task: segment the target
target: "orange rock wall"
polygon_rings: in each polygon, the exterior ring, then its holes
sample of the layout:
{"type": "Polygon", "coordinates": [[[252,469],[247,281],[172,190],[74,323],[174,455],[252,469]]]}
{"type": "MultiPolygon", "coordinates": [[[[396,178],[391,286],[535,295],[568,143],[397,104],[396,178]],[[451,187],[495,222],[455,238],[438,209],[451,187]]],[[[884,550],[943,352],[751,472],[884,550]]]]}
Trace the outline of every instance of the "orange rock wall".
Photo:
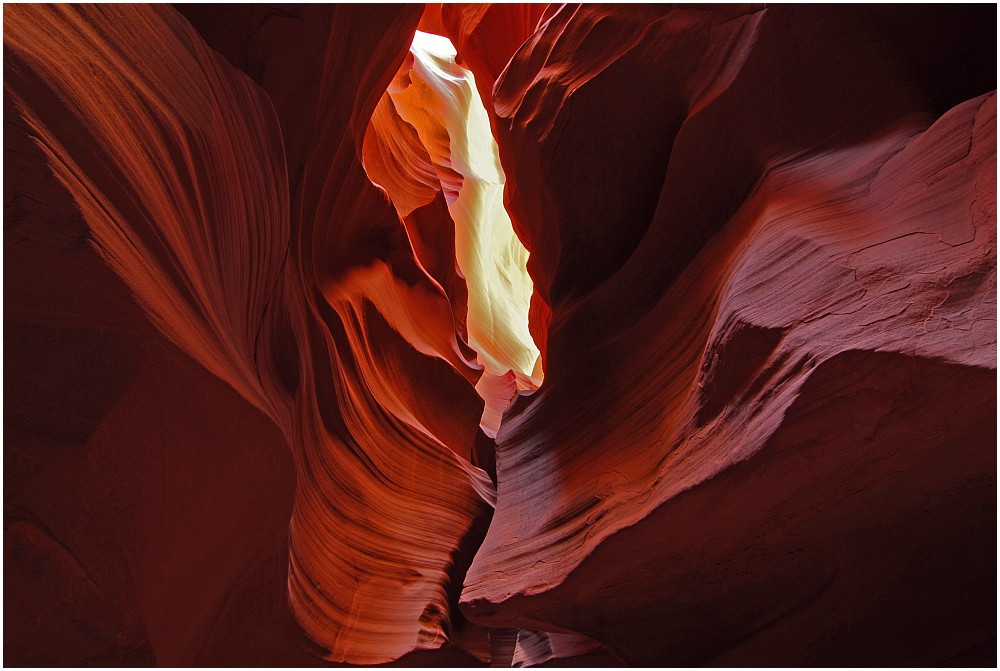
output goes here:
{"type": "Polygon", "coordinates": [[[766,666],[996,664],[996,158],[995,7],[680,7],[571,5],[315,6],[18,6],[5,7],[5,661],[12,665],[590,664],[766,666]],[[545,371],[486,375],[470,338],[470,281],[457,262],[464,233],[451,210],[467,175],[450,167],[456,142],[443,122],[432,144],[389,103],[414,66],[409,44],[418,28],[451,39],[483,102],[506,179],[503,198],[534,284],[528,323],[545,371]]]}

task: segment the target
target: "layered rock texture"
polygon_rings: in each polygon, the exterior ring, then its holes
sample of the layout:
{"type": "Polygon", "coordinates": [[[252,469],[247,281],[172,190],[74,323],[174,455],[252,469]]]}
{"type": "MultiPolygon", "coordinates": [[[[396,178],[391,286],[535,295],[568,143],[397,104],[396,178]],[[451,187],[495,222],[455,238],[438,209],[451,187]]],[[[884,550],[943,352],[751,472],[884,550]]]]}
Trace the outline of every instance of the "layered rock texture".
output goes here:
{"type": "Polygon", "coordinates": [[[5,173],[4,661],[9,665],[686,665],[996,665],[996,7],[539,5],[143,6],[17,5],[4,7],[5,173]]]}

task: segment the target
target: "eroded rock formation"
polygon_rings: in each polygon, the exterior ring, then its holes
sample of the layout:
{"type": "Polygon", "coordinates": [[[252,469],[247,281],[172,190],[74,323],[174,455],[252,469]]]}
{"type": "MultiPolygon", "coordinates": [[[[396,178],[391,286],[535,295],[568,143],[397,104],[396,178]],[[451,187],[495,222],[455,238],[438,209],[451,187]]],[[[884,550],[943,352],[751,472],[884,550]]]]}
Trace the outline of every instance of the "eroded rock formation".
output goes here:
{"type": "Polygon", "coordinates": [[[996,169],[995,8],[432,5],[269,7],[8,6],[5,10],[5,660],[12,665],[624,664],[645,665],[873,665],[996,664],[996,169]]]}

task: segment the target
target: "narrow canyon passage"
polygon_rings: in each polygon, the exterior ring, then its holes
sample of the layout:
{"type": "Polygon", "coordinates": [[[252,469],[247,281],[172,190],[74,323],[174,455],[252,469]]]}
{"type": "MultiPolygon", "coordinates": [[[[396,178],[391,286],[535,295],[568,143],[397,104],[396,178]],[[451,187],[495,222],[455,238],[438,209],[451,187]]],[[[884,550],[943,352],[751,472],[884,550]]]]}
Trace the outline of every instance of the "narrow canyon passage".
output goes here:
{"type": "Polygon", "coordinates": [[[5,664],[20,666],[535,666],[995,666],[996,655],[996,6],[310,5],[109,5],[5,5],[5,482],[5,664]]]}
{"type": "MultiPolygon", "coordinates": [[[[485,403],[480,426],[486,436],[495,440],[504,411],[519,392],[534,391],[542,384],[541,358],[527,325],[533,285],[526,268],[529,253],[517,237],[503,203],[505,178],[487,115],[471,71],[456,62],[457,52],[447,37],[416,31],[407,56],[376,108],[365,137],[364,164],[369,178],[385,191],[399,215],[419,265],[451,299],[460,335],[475,352],[483,373],[474,386],[485,403]]],[[[601,654],[602,646],[584,636],[493,627],[488,633],[490,666],[533,665],[553,657],[601,654]]],[[[594,658],[608,664],[619,661],[606,654],[594,658]]],[[[495,464],[495,457],[481,460],[495,464]]]]}

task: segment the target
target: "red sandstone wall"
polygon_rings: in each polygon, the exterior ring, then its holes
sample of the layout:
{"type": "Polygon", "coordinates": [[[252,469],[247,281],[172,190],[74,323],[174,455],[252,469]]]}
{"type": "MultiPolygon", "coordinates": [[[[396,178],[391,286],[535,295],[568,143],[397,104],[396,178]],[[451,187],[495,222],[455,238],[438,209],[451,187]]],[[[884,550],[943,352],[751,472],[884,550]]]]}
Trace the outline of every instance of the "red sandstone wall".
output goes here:
{"type": "Polygon", "coordinates": [[[995,665],[996,204],[995,8],[716,7],[448,5],[421,7],[9,7],[5,9],[5,662],[11,665],[239,665],[555,663],[665,665],[995,665]],[[508,408],[495,443],[480,430],[479,366],[467,341],[465,284],[454,263],[454,238],[441,181],[423,180],[404,125],[379,106],[417,26],[451,38],[485,101],[507,179],[506,202],[535,283],[530,327],[546,363],[544,385],[508,408]],[[406,216],[368,178],[376,164],[418,194],[406,216]]]}

